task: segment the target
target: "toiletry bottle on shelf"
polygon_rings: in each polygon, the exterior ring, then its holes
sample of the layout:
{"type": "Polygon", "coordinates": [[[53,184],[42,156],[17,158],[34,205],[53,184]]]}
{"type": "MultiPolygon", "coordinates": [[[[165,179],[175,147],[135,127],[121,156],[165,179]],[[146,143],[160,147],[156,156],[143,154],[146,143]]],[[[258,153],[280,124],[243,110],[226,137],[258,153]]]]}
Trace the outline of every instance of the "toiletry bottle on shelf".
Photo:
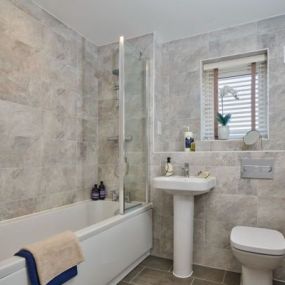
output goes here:
{"type": "Polygon", "coordinates": [[[196,149],[196,145],[194,139],[193,140],[191,144],[191,147],[190,148],[191,152],[195,152],[196,149]]]}
{"type": "Polygon", "coordinates": [[[106,189],[104,184],[103,181],[101,181],[99,187],[99,198],[100,200],[104,200],[106,197],[106,189]]]}
{"type": "Polygon", "coordinates": [[[184,133],[184,150],[188,152],[191,150],[191,144],[193,141],[193,134],[194,133],[190,132],[190,127],[186,127],[186,131],[184,133]]]}
{"type": "Polygon", "coordinates": [[[174,173],[173,167],[171,163],[171,158],[169,157],[168,156],[167,161],[165,165],[165,176],[172,176],[174,173]]]}
{"type": "Polygon", "coordinates": [[[96,183],[92,189],[91,194],[91,199],[94,200],[99,200],[99,190],[97,186],[97,185],[96,183]]]}

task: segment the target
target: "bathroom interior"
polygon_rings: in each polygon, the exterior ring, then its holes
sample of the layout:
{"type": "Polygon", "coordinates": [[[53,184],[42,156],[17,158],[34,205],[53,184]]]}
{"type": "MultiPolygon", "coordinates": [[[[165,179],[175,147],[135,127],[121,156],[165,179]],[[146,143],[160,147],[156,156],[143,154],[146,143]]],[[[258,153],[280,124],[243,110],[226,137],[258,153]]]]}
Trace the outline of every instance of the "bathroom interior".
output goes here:
{"type": "Polygon", "coordinates": [[[281,0],[203,0],[156,0],[118,1],[104,0],[0,0],[0,274],[0,285],[53,285],[57,284],[86,285],[278,285],[285,284],[285,24],[285,2],[281,0]]]}

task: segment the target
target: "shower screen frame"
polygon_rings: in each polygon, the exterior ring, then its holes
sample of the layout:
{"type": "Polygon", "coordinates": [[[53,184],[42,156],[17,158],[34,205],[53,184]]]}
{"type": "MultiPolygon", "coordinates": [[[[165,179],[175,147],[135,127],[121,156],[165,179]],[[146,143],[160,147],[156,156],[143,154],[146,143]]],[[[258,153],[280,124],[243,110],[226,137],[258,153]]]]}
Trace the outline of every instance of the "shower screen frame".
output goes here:
{"type": "Polygon", "coordinates": [[[125,37],[121,36],[119,42],[119,198],[120,210],[120,214],[123,215],[125,211],[124,206],[125,201],[124,184],[124,180],[126,168],[125,159],[125,87],[124,89],[125,83],[125,55],[124,38],[125,37]]]}

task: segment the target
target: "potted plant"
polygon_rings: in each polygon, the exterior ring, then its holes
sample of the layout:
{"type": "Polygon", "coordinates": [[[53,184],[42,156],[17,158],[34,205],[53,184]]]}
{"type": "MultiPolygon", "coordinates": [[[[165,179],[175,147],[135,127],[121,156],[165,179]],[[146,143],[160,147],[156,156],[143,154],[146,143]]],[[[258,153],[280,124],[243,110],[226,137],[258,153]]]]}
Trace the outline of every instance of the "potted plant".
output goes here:
{"type": "Polygon", "coordinates": [[[222,113],[217,113],[217,120],[220,125],[218,128],[218,138],[221,140],[225,140],[229,139],[229,136],[230,132],[228,124],[231,118],[231,114],[229,113],[225,115],[221,114],[222,113]]]}
{"type": "Polygon", "coordinates": [[[237,91],[233,88],[229,86],[225,86],[219,90],[220,92],[221,101],[222,113],[217,112],[217,120],[220,125],[218,128],[218,138],[221,140],[225,140],[229,139],[230,131],[228,124],[231,118],[231,114],[229,113],[225,115],[224,114],[224,97],[226,97],[228,95],[234,96],[235,100],[239,100],[239,99],[237,91]]]}

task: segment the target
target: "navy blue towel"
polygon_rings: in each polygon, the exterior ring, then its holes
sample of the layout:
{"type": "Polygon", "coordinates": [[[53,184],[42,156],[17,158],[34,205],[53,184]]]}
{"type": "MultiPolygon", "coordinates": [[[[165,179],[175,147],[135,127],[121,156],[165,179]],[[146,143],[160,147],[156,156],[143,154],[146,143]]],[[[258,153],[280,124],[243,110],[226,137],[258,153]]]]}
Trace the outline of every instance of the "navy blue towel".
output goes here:
{"type": "MultiPolygon", "coordinates": [[[[33,256],[29,251],[25,250],[20,250],[19,252],[14,255],[19,256],[25,258],[28,272],[29,280],[30,278],[31,285],[41,285],[39,279],[35,260],[33,256]]],[[[47,285],[59,285],[63,284],[74,277],[78,274],[77,267],[78,266],[75,266],[65,271],[50,281],[47,285]]]]}

